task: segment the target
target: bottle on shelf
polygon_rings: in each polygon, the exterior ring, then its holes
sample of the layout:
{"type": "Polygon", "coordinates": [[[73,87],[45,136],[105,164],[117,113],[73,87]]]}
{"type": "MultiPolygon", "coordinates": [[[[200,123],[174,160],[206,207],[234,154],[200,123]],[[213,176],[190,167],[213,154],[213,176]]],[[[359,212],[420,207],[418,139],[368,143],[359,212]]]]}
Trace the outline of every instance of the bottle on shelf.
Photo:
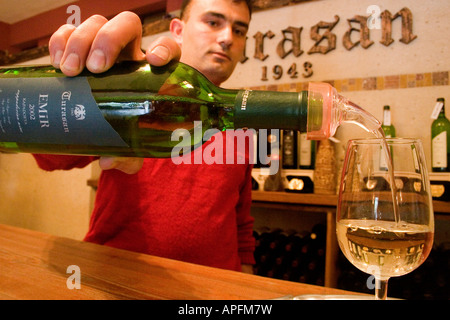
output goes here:
{"type": "Polygon", "coordinates": [[[359,117],[357,122],[369,131],[376,131],[381,125],[376,118],[338,94],[333,87],[325,83],[310,83],[309,90],[297,93],[223,89],[214,85],[198,71],[180,62],[173,62],[163,67],[154,67],[145,62],[126,61],[117,64],[107,72],[100,74],[93,74],[87,71],[76,77],[67,77],[52,66],[36,66],[0,68],[0,152],[23,152],[148,157],[174,157],[174,147],[179,154],[188,153],[206,141],[215,133],[229,129],[245,128],[258,129],[282,129],[306,132],[308,139],[323,139],[333,135],[339,125],[345,122],[355,123],[355,114],[359,117]]]}
{"type": "Polygon", "coordinates": [[[446,118],[445,113],[445,98],[438,98],[432,116],[435,120],[432,122],[431,129],[431,134],[432,166],[432,172],[450,172],[450,121],[446,118]]]}
{"type": "Polygon", "coordinates": [[[316,142],[312,140],[307,140],[307,133],[298,132],[298,168],[303,169],[314,169],[315,165],[316,146],[316,142]]]}
{"type": "MultiPolygon", "coordinates": [[[[396,137],[396,133],[395,128],[392,123],[391,121],[391,117],[390,106],[386,104],[383,108],[383,120],[382,125],[381,127],[383,131],[386,138],[392,138],[396,137]]],[[[380,169],[384,171],[388,171],[388,167],[385,156],[381,155],[379,160],[380,162],[380,169]]],[[[391,148],[390,153],[391,151],[391,156],[393,155],[393,151],[391,148]]]]}
{"type": "Polygon", "coordinates": [[[396,137],[396,133],[395,128],[391,121],[391,116],[390,107],[389,105],[385,105],[383,109],[383,117],[382,128],[384,132],[386,138],[391,138],[396,137]]]}
{"type": "Polygon", "coordinates": [[[297,131],[291,130],[283,130],[282,135],[282,146],[281,144],[282,152],[282,169],[297,169],[297,131]]]}

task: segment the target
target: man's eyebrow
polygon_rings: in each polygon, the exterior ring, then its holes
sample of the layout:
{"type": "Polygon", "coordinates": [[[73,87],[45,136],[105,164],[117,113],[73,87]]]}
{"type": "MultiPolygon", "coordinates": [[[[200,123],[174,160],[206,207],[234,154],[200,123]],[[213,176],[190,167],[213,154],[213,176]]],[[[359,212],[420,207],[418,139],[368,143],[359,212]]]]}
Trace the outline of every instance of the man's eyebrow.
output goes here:
{"type": "MultiPolygon", "coordinates": [[[[223,14],[216,12],[210,11],[205,13],[206,17],[208,15],[210,15],[220,19],[227,20],[227,18],[223,14]]],[[[235,21],[231,21],[234,22],[232,23],[242,27],[243,27],[247,29],[249,28],[249,24],[243,21],[237,20],[235,21]]]]}

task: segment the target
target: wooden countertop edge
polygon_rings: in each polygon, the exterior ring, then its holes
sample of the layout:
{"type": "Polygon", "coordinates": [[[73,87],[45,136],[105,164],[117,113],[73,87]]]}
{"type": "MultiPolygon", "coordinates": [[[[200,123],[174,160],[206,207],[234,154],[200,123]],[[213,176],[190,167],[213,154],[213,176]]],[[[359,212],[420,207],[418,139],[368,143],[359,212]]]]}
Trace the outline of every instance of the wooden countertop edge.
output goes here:
{"type": "Polygon", "coordinates": [[[43,233],[0,224],[0,262],[2,269],[0,276],[0,283],[13,285],[0,285],[0,298],[17,299],[113,299],[194,300],[202,299],[213,300],[248,299],[246,300],[273,299],[288,295],[321,294],[359,294],[342,290],[262,277],[229,270],[225,270],[147,255],[76,240],[51,235],[43,233]],[[69,275],[66,270],[69,265],[79,265],[81,272],[81,290],[68,290],[66,283],[69,275]]]}

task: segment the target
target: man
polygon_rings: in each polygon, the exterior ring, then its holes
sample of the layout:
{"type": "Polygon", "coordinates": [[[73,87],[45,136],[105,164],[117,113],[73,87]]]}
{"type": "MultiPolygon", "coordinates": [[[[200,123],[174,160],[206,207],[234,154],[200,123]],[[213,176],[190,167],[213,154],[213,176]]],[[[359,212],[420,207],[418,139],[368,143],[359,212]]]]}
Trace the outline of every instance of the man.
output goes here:
{"type": "MultiPolygon", "coordinates": [[[[100,177],[95,206],[85,240],[116,247],[221,268],[250,272],[253,262],[254,240],[252,236],[253,219],[250,215],[251,195],[251,165],[225,164],[200,165],[192,164],[175,164],[169,159],[110,158],[101,157],[99,163],[103,171],[100,177]]],[[[243,54],[251,11],[248,2],[240,0],[192,0],[183,2],[181,18],[172,20],[170,27],[173,38],[160,38],[152,44],[145,54],[141,51],[140,44],[142,27],[139,18],[130,12],[121,13],[109,21],[100,16],[92,16],[77,28],[69,25],[62,26],[51,38],[49,45],[52,64],[70,76],[78,75],[86,66],[90,71],[98,73],[109,69],[117,59],[147,59],[150,64],[161,65],[177,58],[199,70],[218,86],[229,77],[243,54]]],[[[97,158],[91,157],[35,155],[38,165],[45,170],[68,169],[85,166],[97,158]]],[[[203,152],[201,147],[193,152],[203,152]]]]}

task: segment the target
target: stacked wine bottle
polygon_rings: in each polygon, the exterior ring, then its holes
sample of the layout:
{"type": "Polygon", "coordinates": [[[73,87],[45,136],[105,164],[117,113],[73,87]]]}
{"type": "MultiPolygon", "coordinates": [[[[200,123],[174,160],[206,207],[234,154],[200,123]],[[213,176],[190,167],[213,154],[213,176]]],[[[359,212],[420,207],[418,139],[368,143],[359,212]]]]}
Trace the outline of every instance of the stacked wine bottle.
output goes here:
{"type": "Polygon", "coordinates": [[[254,231],[256,242],[255,258],[256,262],[254,273],[263,276],[280,279],[318,285],[324,285],[325,261],[326,228],[325,224],[317,224],[309,231],[298,232],[293,230],[285,231],[277,229],[262,228],[254,231]]]}

